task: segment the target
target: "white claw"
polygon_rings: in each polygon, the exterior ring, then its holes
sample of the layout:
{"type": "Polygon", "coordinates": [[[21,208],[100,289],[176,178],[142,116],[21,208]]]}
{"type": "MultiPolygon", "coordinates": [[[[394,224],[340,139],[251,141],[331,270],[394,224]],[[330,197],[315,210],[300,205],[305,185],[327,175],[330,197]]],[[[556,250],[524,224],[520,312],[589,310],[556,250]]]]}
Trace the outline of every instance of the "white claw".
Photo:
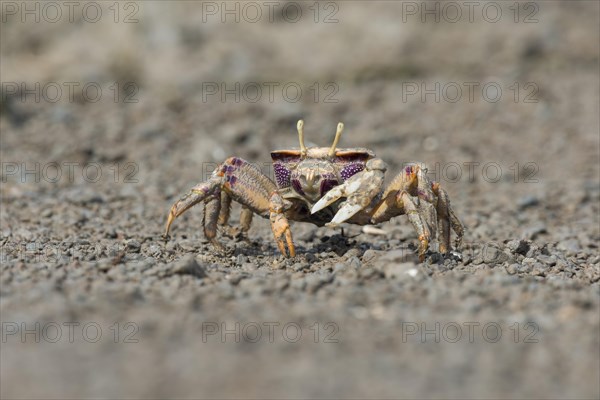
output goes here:
{"type": "Polygon", "coordinates": [[[349,219],[359,211],[363,208],[357,204],[347,204],[340,208],[332,220],[328,225],[335,226],[349,219]]]}
{"type": "MultiPolygon", "coordinates": [[[[361,179],[355,179],[354,177],[341,185],[336,187],[331,190],[316,203],[315,203],[311,209],[311,215],[325,208],[336,201],[343,197],[347,197],[356,192],[361,188],[361,179]]],[[[366,179],[370,178],[368,175],[366,179]]],[[[364,181],[365,178],[361,177],[364,181]]]]}
{"type": "Polygon", "coordinates": [[[344,186],[344,192],[348,195],[352,194],[356,192],[360,189],[362,181],[367,181],[371,177],[366,174],[366,173],[362,175],[361,174],[360,178],[348,180],[343,186],[344,186]]]}
{"type": "Polygon", "coordinates": [[[336,201],[343,196],[343,191],[338,187],[331,190],[316,203],[315,203],[311,209],[311,215],[325,208],[336,201]]]}

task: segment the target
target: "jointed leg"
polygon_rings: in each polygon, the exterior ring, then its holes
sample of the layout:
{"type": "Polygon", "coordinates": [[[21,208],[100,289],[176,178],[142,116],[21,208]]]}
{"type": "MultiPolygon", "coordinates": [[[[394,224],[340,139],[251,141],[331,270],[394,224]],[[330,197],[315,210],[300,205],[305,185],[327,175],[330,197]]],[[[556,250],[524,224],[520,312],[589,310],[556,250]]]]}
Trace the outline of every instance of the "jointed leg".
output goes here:
{"type": "Polygon", "coordinates": [[[220,198],[221,208],[218,220],[218,224],[225,233],[227,235],[233,238],[240,237],[245,239],[247,233],[250,228],[253,216],[253,212],[248,208],[242,205],[242,210],[240,216],[240,228],[234,227],[228,225],[230,214],[232,198],[226,191],[221,191],[221,200],[220,198]]]}
{"type": "Polygon", "coordinates": [[[438,184],[436,210],[438,218],[438,231],[439,249],[440,253],[444,254],[448,252],[450,248],[450,222],[448,208],[449,210],[449,202],[447,194],[444,190],[440,189],[438,184]]]}
{"type": "Polygon", "coordinates": [[[163,236],[165,239],[169,239],[169,233],[172,222],[186,211],[195,205],[201,202],[207,198],[214,195],[220,188],[220,178],[214,176],[209,180],[199,184],[192,188],[188,193],[183,196],[171,207],[166,226],[165,232],[163,236]]]}
{"type": "Polygon", "coordinates": [[[254,213],[249,209],[245,207],[243,207],[240,216],[240,232],[244,235],[248,232],[251,226],[252,221],[254,213]]]}
{"type": "Polygon", "coordinates": [[[244,208],[241,219],[242,231],[248,231],[253,212],[271,220],[272,229],[278,246],[284,255],[293,257],[295,253],[289,226],[285,213],[285,202],[277,192],[277,186],[255,166],[237,157],[231,157],[216,168],[209,180],[196,186],[172,206],[166,226],[165,238],[168,238],[169,230],[173,220],[197,203],[207,199],[205,207],[205,232],[208,238],[214,243],[217,224],[227,222],[229,215],[229,207],[231,198],[242,204],[244,208]],[[221,192],[226,192],[227,196],[222,196],[221,192]]]}
{"type": "Polygon", "coordinates": [[[271,197],[271,199],[269,207],[271,227],[278,246],[282,254],[287,257],[295,257],[295,250],[288,222],[284,214],[284,200],[279,195],[275,194],[271,197]],[[286,244],[288,252],[286,254],[286,244]]]}
{"type": "Polygon", "coordinates": [[[418,234],[421,243],[420,250],[420,258],[424,257],[424,253],[427,249],[422,247],[425,241],[437,236],[440,244],[440,253],[447,253],[450,249],[450,227],[458,234],[454,246],[459,247],[462,241],[464,230],[462,225],[452,209],[447,194],[438,183],[432,183],[427,177],[425,168],[417,164],[410,164],[403,169],[402,173],[398,175],[384,192],[381,202],[372,209],[371,223],[377,223],[386,221],[397,215],[407,214],[418,234]],[[411,214],[418,215],[418,217],[411,216],[411,214]]]}
{"type": "Polygon", "coordinates": [[[450,206],[449,208],[450,220],[452,228],[456,234],[455,242],[454,246],[457,250],[461,247],[464,234],[464,227],[456,215],[454,211],[450,206]]]}
{"type": "Polygon", "coordinates": [[[219,195],[216,194],[211,196],[205,200],[205,206],[203,220],[204,233],[206,237],[212,244],[216,248],[221,251],[224,250],[224,246],[216,239],[217,230],[217,226],[221,209],[221,199],[219,195]]]}
{"type": "Polygon", "coordinates": [[[420,210],[421,208],[419,199],[429,199],[430,203],[434,200],[434,196],[430,188],[421,184],[420,188],[418,176],[421,170],[415,165],[409,165],[398,175],[394,179],[385,190],[382,196],[382,200],[373,208],[371,220],[373,224],[386,221],[396,216],[404,214],[404,209],[401,202],[399,204],[400,195],[405,192],[410,195],[417,197],[415,204],[420,210]]]}
{"type": "Polygon", "coordinates": [[[218,219],[218,224],[225,227],[228,223],[230,215],[231,205],[232,199],[230,195],[225,191],[221,191],[220,201],[220,205],[221,209],[218,219]]]}
{"type": "Polygon", "coordinates": [[[459,248],[462,243],[462,239],[464,235],[464,228],[451,206],[447,193],[437,182],[431,184],[433,192],[438,196],[437,208],[438,216],[441,214],[445,215],[445,221],[444,229],[448,235],[444,242],[440,239],[440,248],[442,243],[445,243],[447,251],[450,249],[450,225],[456,234],[455,244],[454,247],[459,248]]]}
{"type": "Polygon", "coordinates": [[[426,252],[428,248],[431,234],[427,225],[419,212],[417,207],[411,196],[407,192],[403,191],[397,195],[397,201],[399,208],[403,208],[408,217],[409,220],[417,232],[419,241],[420,243],[418,252],[420,262],[424,261],[426,252]]]}

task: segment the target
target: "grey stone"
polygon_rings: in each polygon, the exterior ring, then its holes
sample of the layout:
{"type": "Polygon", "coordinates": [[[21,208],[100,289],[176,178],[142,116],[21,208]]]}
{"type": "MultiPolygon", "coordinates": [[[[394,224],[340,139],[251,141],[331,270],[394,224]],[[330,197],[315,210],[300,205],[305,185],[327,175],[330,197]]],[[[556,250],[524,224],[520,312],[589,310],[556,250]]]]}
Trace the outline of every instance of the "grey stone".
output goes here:
{"type": "Polygon", "coordinates": [[[566,240],[560,241],[557,245],[557,249],[560,250],[564,251],[569,255],[573,255],[581,251],[581,248],[577,239],[568,239],[566,240]]]}
{"type": "Polygon", "coordinates": [[[132,251],[133,252],[139,252],[141,248],[141,244],[136,240],[132,239],[127,241],[126,244],[127,249],[132,251]]]}
{"type": "Polygon", "coordinates": [[[515,263],[516,264],[510,264],[507,268],[507,272],[512,275],[517,273],[519,271],[520,267],[520,265],[515,263]]]}
{"type": "Polygon", "coordinates": [[[508,255],[503,252],[499,247],[499,245],[490,243],[484,247],[482,256],[485,263],[494,265],[496,264],[500,264],[508,260],[508,255]]]}
{"type": "Polygon", "coordinates": [[[553,256],[542,255],[540,255],[536,258],[540,261],[545,264],[549,266],[553,266],[556,265],[557,261],[557,260],[556,256],[552,255],[553,256]]]}
{"type": "Polygon", "coordinates": [[[517,200],[517,206],[522,209],[538,205],[539,203],[539,199],[535,196],[531,195],[527,195],[522,197],[517,200]]]}
{"type": "Polygon", "coordinates": [[[317,257],[312,253],[306,253],[305,256],[306,261],[310,263],[313,263],[317,261],[317,257]]]}
{"type": "Polygon", "coordinates": [[[203,278],[207,276],[206,272],[206,268],[198,263],[193,255],[187,255],[173,265],[170,271],[173,274],[186,274],[194,276],[199,278],[203,278]]]}
{"type": "Polygon", "coordinates": [[[532,272],[532,275],[537,276],[545,276],[547,271],[548,271],[548,267],[545,265],[541,263],[538,262],[534,264],[532,272]]]}
{"type": "Polygon", "coordinates": [[[379,257],[381,256],[382,252],[377,250],[369,249],[364,252],[364,253],[362,257],[362,261],[365,263],[368,263],[373,261],[379,257]]]}
{"type": "Polygon", "coordinates": [[[349,266],[345,264],[341,263],[336,263],[333,268],[334,273],[341,272],[347,269],[349,266]]]}
{"type": "Polygon", "coordinates": [[[351,259],[353,257],[359,257],[360,255],[360,250],[357,248],[351,248],[351,249],[347,251],[344,255],[347,259],[351,259]]]}
{"type": "Polygon", "coordinates": [[[362,264],[359,258],[355,256],[352,256],[347,262],[348,265],[356,269],[360,268],[362,264]]]}
{"type": "Polygon", "coordinates": [[[527,254],[530,248],[530,244],[527,241],[523,240],[512,240],[507,243],[507,247],[514,253],[520,254],[523,255],[527,254]]]}

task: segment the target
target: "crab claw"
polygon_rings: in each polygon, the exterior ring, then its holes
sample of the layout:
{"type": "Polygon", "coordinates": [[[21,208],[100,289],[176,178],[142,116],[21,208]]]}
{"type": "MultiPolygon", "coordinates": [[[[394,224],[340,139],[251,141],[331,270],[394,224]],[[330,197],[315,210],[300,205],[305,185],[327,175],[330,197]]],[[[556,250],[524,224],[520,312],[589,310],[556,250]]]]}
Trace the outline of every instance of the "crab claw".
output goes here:
{"type": "Polygon", "coordinates": [[[367,162],[364,170],[351,177],[341,185],[335,187],[325,194],[319,201],[315,203],[311,209],[312,214],[323,209],[341,198],[347,198],[347,200],[339,205],[338,211],[328,226],[335,226],[349,219],[361,210],[366,209],[379,192],[383,181],[383,177],[386,167],[384,162],[378,159],[372,159],[367,162]]]}
{"type": "Polygon", "coordinates": [[[353,216],[363,208],[360,204],[355,204],[345,203],[345,205],[340,208],[332,220],[326,225],[330,227],[334,227],[347,220],[353,216]]]}
{"type": "Polygon", "coordinates": [[[346,183],[336,187],[332,189],[328,192],[316,203],[315,203],[311,209],[311,215],[325,208],[333,203],[343,197],[347,197],[356,192],[360,187],[360,182],[358,179],[353,181],[349,181],[346,183]]]}
{"type": "Polygon", "coordinates": [[[288,221],[283,214],[271,213],[270,217],[272,230],[277,244],[279,249],[284,257],[295,257],[295,250],[288,221]],[[285,251],[287,246],[287,252],[285,251]]]}
{"type": "Polygon", "coordinates": [[[325,208],[340,198],[344,194],[340,193],[339,195],[334,196],[332,192],[337,191],[335,192],[340,192],[342,191],[338,187],[331,190],[323,197],[316,203],[315,203],[311,209],[311,214],[313,214],[325,208]]]}
{"type": "Polygon", "coordinates": [[[270,205],[269,203],[270,212],[269,219],[270,217],[271,226],[278,248],[284,257],[295,257],[295,251],[290,228],[288,221],[284,213],[285,209],[291,205],[288,202],[282,199],[277,193],[273,193],[270,199],[270,205]]]}

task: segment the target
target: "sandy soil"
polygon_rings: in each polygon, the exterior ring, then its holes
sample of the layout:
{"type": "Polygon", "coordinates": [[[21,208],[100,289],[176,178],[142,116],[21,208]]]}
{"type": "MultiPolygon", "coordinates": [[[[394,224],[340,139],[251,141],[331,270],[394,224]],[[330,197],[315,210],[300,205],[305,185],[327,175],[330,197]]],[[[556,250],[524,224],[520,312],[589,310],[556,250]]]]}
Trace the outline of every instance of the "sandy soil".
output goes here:
{"type": "MultiPolygon", "coordinates": [[[[261,15],[239,2],[237,15],[226,15],[223,3],[169,2],[103,3],[96,23],[95,7],[80,3],[71,20],[63,3],[61,17],[39,3],[39,23],[16,3],[2,3],[1,44],[2,99],[0,123],[2,168],[0,306],[2,326],[0,395],[4,398],[592,398],[600,397],[599,112],[598,2],[490,3],[480,3],[470,19],[468,5],[457,3],[461,18],[448,6],[428,16],[420,2],[364,2],[306,3],[277,3],[270,18],[267,5],[257,2],[261,15]],[[247,242],[220,236],[229,252],[216,254],[202,234],[202,205],[197,206],[175,222],[169,243],[160,239],[170,205],[229,155],[255,162],[271,175],[269,150],[298,146],[294,123],[304,117],[307,140],[312,145],[330,145],[338,120],[346,125],[341,147],[369,147],[388,163],[388,181],[410,160],[427,163],[430,176],[443,184],[467,230],[460,257],[440,258],[434,246],[423,264],[415,258],[416,235],[405,215],[379,225],[377,235],[347,224],[343,230],[292,224],[298,256],[283,260],[274,243],[268,222],[256,217],[247,242]]],[[[232,224],[239,220],[239,204],[233,210],[232,224]]]]}

